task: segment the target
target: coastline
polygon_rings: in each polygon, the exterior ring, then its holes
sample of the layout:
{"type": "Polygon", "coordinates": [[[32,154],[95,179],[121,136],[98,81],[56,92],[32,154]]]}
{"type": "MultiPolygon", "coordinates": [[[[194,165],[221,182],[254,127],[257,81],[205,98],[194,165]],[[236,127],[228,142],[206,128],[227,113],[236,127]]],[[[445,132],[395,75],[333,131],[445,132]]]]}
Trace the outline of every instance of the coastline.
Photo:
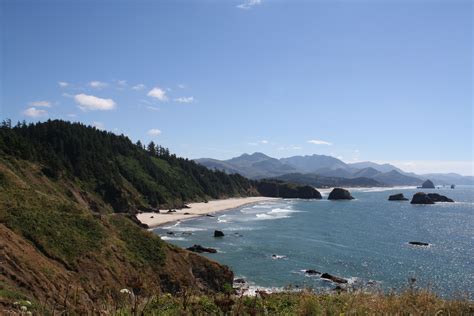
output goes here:
{"type": "Polygon", "coordinates": [[[137,219],[143,224],[147,224],[149,228],[155,228],[168,223],[188,219],[199,217],[218,212],[220,212],[232,209],[246,205],[266,201],[277,200],[281,198],[264,197],[258,196],[260,197],[230,198],[228,199],[212,200],[206,203],[205,202],[191,203],[187,204],[189,208],[180,209],[176,209],[176,212],[168,213],[168,210],[160,210],[160,213],[148,212],[141,213],[136,215],[137,219]]]}

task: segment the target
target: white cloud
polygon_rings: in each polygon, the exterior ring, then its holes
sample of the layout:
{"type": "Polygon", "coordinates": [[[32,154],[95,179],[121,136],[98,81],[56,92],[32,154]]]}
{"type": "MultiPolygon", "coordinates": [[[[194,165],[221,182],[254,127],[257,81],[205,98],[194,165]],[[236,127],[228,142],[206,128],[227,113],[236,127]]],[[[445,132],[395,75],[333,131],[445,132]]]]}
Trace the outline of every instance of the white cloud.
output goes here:
{"type": "Polygon", "coordinates": [[[167,95],[166,97],[166,92],[162,89],[158,87],[155,87],[149,91],[147,95],[154,98],[158,99],[160,101],[167,101],[168,99],[167,95]]]}
{"type": "Polygon", "coordinates": [[[115,108],[116,107],[116,103],[111,99],[107,99],[101,98],[91,95],[81,94],[79,94],[74,96],[76,103],[78,103],[80,109],[84,111],[91,110],[89,111],[100,110],[111,110],[115,108]]]}
{"type": "Polygon", "coordinates": [[[183,97],[175,98],[174,101],[180,103],[193,103],[195,101],[194,97],[190,96],[191,97],[183,97]]]}
{"type": "Polygon", "coordinates": [[[177,88],[184,89],[187,87],[183,84],[178,84],[177,86],[179,87],[177,88]]]}
{"type": "Polygon", "coordinates": [[[32,101],[34,102],[30,102],[29,105],[33,107],[51,107],[51,103],[48,101],[32,101]]]}
{"type": "Polygon", "coordinates": [[[313,139],[315,140],[309,140],[306,142],[316,145],[326,145],[331,146],[332,144],[333,143],[322,140],[319,140],[313,139]]]}
{"type": "Polygon", "coordinates": [[[77,115],[73,113],[69,113],[71,114],[67,114],[67,117],[73,118],[77,117],[77,115]]]}
{"type": "Polygon", "coordinates": [[[127,86],[127,81],[125,80],[117,80],[117,83],[118,85],[124,87],[122,86],[127,86]]]}
{"type": "Polygon", "coordinates": [[[154,128],[156,129],[150,129],[147,133],[149,136],[156,137],[160,135],[162,133],[161,130],[154,128]]]}
{"type": "Polygon", "coordinates": [[[253,142],[249,142],[248,145],[255,146],[263,144],[267,144],[270,142],[267,140],[258,140],[260,141],[253,142]]]}
{"type": "Polygon", "coordinates": [[[67,87],[69,84],[67,82],[63,81],[59,81],[58,84],[59,86],[63,88],[63,87],[67,87]]]}
{"type": "Polygon", "coordinates": [[[40,109],[36,109],[35,107],[31,107],[22,112],[24,115],[30,117],[35,117],[33,118],[45,116],[48,114],[47,111],[40,109]]]}
{"type": "Polygon", "coordinates": [[[140,90],[143,90],[146,86],[143,84],[138,84],[132,87],[133,90],[138,90],[136,91],[140,90]]]}
{"type": "Polygon", "coordinates": [[[262,0],[245,0],[245,2],[236,6],[237,8],[247,10],[251,9],[253,6],[260,5],[262,2],[262,0]]]}
{"type": "Polygon", "coordinates": [[[93,127],[95,127],[95,128],[100,130],[104,130],[105,128],[104,124],[100,122],[94,121],[93,123],[93,127]]]}
{"type": "Polygon", "coordinates": [[[88,83],[89,86],[93,88],[100,89],[107,87],[108,85],[107,83],[99,81],[92,81],[88,83]]]}

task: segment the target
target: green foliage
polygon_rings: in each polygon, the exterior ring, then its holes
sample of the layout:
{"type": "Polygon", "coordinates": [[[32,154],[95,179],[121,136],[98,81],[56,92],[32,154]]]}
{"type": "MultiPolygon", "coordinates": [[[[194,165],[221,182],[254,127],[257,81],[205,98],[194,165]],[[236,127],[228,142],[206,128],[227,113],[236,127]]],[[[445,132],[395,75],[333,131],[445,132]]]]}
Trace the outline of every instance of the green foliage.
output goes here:
{"type": "Polygon", "coordinates": [[[130,259],[134,262],[140,265],[146,264],[157,267],[159,265],[163,263],[165,256],[163,248],[165,245],[163,241],[157,235],[147,231],[134,224],[131,220],[121,215],[116,215],[111,217],[110,221],[116,229],[117,232],[120,238],[125,244],[130,259]]]}
{"type": "Polygon", "coordinates": [[[72,123],[59,120],[49,121],[43,123],[29,124],[19,124],[13,128],[9,122],[4,122],[0,128],[0,154],[7,157],[38,162],[43,165],[42,172],[51,179],[57,179],[62,176],[72,179],[77,178],[113,207],[116,212],[132,211],[136,208],[148,205],[154,207],[160,206],[164,207],[181,206],[185,202],[235,196],[248,196],[256,193],[252,182],[239,175],[228,175],[222,172],[212,171],[187,159],[179,158],[169,152],[166,148],[150,143],[145,150],[140,143],[134,144],[124,135],[117,135],[78,123],[72,123]],[[134,192],[138,192],[142,197],[134,197],[134,192]]]}

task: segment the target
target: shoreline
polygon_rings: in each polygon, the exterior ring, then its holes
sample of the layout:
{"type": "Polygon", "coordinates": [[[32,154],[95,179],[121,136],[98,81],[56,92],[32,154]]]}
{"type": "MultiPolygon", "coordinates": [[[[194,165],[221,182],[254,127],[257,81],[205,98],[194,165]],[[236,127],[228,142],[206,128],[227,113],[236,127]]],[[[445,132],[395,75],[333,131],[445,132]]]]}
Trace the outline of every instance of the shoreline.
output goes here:
{"type": "Polygon", "coordinates": [[[204,202],[190,203],[186,205],[190,208],[176,209],[176,212],[168,213],[168,210],[160,210],[160,213],[150,212],[144,212],[136,215],[137,219],[143,224],[147,224],[149,229],[156,228],[165,224],[198,217],[229,210],[250,204],[267,201],[279,200],[281,198],[263,197],[259,196],[257,197],[231,198],[228,199],[212,200],[206,203],[204,202]]]}

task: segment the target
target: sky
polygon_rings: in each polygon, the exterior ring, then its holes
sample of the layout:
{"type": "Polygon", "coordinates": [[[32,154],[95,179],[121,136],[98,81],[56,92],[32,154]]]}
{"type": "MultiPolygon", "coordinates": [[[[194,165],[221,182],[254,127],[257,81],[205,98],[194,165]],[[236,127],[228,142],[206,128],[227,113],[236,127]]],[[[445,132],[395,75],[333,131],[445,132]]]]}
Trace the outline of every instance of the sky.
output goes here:
{"type": "Polygon", "coordinates": [[[211,157],[223,160],[243,153],[262,152],[274,157],[317,154],[331,155],[347,162],[365,161],[390,162],[409,172],[456,172],[466,175],[474,175],[473,114],[473,5],[471,1],[451,0],[376,1],[366,0],[285,1],[281,0],[206,0],[199,1],[119,0],[76,1],[72,0],[0,0],[1,53],[0,58],[0,117],[31,122],[59,119],[77,121],[145,142],[153,141],[167,147],[180,156],[191,158],[211,157]]]}

